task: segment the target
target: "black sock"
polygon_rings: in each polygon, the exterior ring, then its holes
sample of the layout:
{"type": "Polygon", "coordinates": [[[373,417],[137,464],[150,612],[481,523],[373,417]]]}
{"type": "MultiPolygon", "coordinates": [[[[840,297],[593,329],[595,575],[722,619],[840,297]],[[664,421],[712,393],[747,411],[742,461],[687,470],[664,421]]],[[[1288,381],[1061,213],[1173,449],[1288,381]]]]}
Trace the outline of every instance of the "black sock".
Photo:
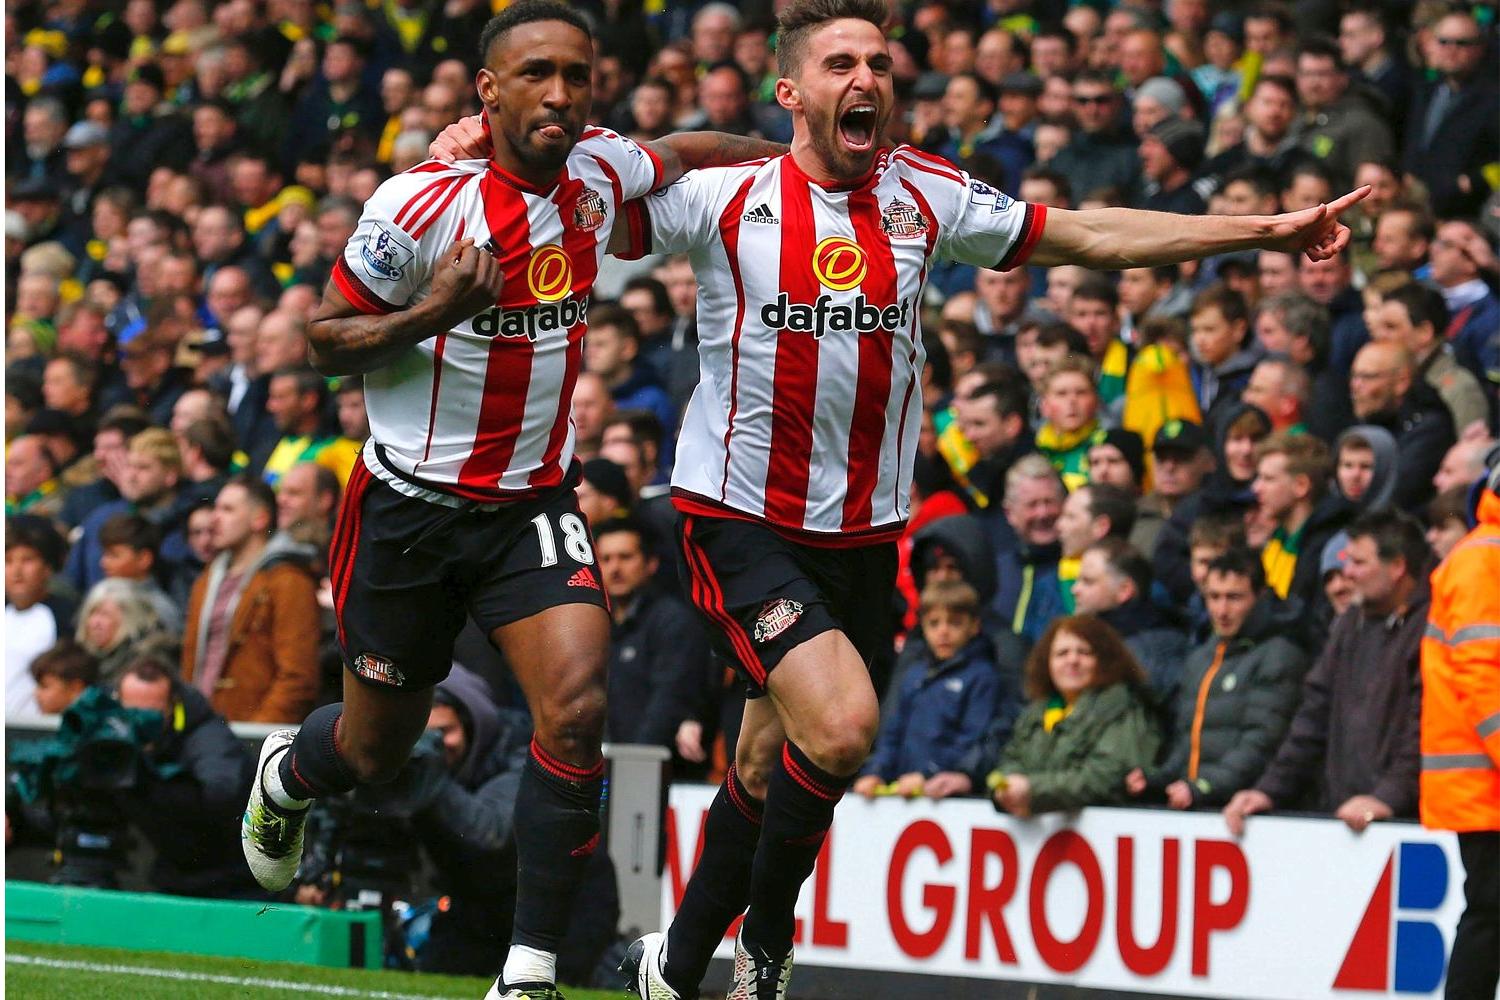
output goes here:
{"type": "Polygon", "coordinates": [[[337,729],[343,713],[343,703],[333,703],[314,710],[304,721],[288,751],[282,755],[278,767],[281,784],[286,793],[298,799],[313,799],[343,793],[355,787],[358,781],[337,749],[337,729]]]}
{"type": "Polygon", "coordinates": [[[834,776],[817,767],[790,739],[784,745],[782,755],[769,780],[762,830],[752,869],[749,906],[740,935],[746,946],[773,957],[785,956],[791,947],[794,929],[794,908],[802,884],[810,875],[833,818],[835,808],[852,776],[834,776]]]}
{"type": "Polygon", "coordinates": [[[696,996],[718,943],[733,920],[744,911],[749,901],[751,869],[761,829],[764,804],[749,794],[731,763],[724,782],[709,809],[705,825],[701,856],[684,892],[682,903],[667,932],[666,966],[662,971],[667,982],[684,997],[696,996]]]}
{"type": "Polygon", "coordinates": [[[518,792],[514,823],[518,860],[517,902],[512,944],[556,953],[567,929],[574,899],[599,840],[599,812],[604,767],[602,759],[590,769],[564,763],[545,751],[533,738],[518,792]]]}

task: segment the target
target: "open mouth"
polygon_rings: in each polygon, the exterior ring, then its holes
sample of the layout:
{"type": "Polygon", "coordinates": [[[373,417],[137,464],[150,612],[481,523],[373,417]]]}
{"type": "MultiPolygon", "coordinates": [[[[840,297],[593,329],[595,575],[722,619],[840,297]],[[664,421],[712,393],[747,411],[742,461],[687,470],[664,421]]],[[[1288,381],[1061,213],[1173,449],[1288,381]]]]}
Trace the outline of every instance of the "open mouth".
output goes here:
{"type": "Polygon", "coordinates": [[[863,103],[852,105],[843,112],[838,121],[838,130],[845,144],[853,151],[864,151],[870,149],[874,143],[876,123],[876,110],[873,104],[863,103]]]}

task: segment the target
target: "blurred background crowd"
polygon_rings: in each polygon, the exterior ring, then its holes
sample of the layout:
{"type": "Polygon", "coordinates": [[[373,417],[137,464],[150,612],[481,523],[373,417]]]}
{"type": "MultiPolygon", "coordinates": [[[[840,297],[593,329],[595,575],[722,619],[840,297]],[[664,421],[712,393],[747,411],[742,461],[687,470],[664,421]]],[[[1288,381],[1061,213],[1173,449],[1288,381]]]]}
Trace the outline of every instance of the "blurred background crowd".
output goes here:
{"type": "MultiPolygon", "coordinates": [[[[1430,607],[1429,573],[1484,515],[1500,376],[1500,105],[1494,3],[1177,0],[902,0],[890,22],[897,104],[889,137],[946,157],[1021,200],[1064,208],[1126,206],[1184,213],[1262,214],[1310,207],[1367,184],[1348,251],[1324,263],[1270,251],[1104,275],[1069,266],[998,272],[951,264],[934,267],[924,302],[925,415],[899,592],[895,641],[875,670],[885,723],[856,793],[986,797],[1017,816],[1105,803],[1224,809],[1232,826],[1267,809],[1311,809],[1363,825],[1418,815],[1420,644],[1430,607]]],[[[475,112],[476,39],[497,5],[474,0],[58,1],[6,5],[6,714],[125,715],[139,725],[141,753],[109,801],[157,850],[150,881],[163,892],[252,897],[234,836],[252,765],[224,721],[298,723],[342,684],[326,557],[341,492],[368,432],[359,378],[325,379],[307,366],[306,329],[331,268],[378,184],[423,160],[437,131],[475,112]]],[[[743,694],[680,593],[668,488],[676,426],[697,377],[694,274],[684,258],[649,258],[601,270],[573,410],[584,477],[579,492],[614,611],[607,740],[666,747],[676,780],[719,780],[732,753],[743,694]]],[[[509,928],[509,812],[529,732],[524,705],[496,651],[470,626],[408,774],[362,802],[324,807],[298,900],[340,904],[340,866],[425,846],[448,896],[419,962],[448,971],[494,972],[509,928]],[[362,806],[402,821],[401,833],[358,820],[362,806]]],[[[775,101],[774,2],[580,2],[597,28],[593,120],[640,139],[705,128],[787,141],[791,121],[775,101]]],[[[59,758],[12,769],[6,837],[63,838],[70,771],[59,758]]],[[[569,978],[583,982],[614,934],[607,869],[581,915],[569,978]]]]}

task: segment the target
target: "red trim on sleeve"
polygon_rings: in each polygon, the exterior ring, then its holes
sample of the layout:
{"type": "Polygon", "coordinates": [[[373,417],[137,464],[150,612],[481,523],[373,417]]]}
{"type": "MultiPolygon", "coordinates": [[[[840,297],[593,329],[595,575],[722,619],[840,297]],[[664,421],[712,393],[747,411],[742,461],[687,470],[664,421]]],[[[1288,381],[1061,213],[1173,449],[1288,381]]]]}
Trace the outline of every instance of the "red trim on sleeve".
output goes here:
{"type": "Polygon", "coordinates": [[[664,168],[661,160],[657,153],[646,144],[642,143],[638,144],[645,154],[650,160],[653,166],[654,172],[654,179],[650,189],[655,190],[662,185],[664,178],[664,168]]]}
{"type": "Polygon", "coordinates": [[[350,268],[345,258],[341,256],[334,265],[332,279],[335,285],[348,302],[362,312],[368,314],[381,315],[396,311],[401,307],[385,300],[368,288],[350,268]]]}
{"type": "Polygon", "coordinates": [[[1047,206],[1027,202],[1021,235],[1011,248],[996,266],[995,270],[1006,271],[1024,265],[1031,255],[1045,228],[1047,206]]]}
{"type": "Polygon", "coordinates": [[[624,202],[620,210],[621,217],[626,225],[628,243],[626,248],[614,255],[620,259],[635,261],[652,253],[651,229],[649,211],[644,198],[624,202]]]}

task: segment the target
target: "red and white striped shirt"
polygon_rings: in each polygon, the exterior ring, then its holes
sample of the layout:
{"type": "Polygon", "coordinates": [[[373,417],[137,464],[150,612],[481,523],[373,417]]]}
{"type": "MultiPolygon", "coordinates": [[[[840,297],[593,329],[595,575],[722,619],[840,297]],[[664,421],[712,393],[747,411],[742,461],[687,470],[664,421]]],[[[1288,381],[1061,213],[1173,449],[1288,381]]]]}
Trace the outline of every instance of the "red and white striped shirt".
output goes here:
{"type": "Polygon", "coordinates": [[[562,483],[574,457],[570,402],[581,364],[587,309],[597,270],[622,205],[659,184],[662,166],[647,149],[610,131],[592,128],[586,131],[551,188],[536,189],[487,161],[427,162],[386,181],[366,204],[359,225],[334,268],[333,282],[348,301],[365,313],[390,313],[427,297],[435,265],[454,242],[468,237],[494,254],[504,268],[505,287],[495,307],[417,344],[389,365],[365,376],[365,394],[372,434],[365,457],[373,473],[406,494],[452,504],[451,496],[491,503],[520,498],[562,483]]]}
{"type": "Polygon", "coordinates": [[[716,516],[750,516],[813,545],[851,545],[897,536],[908,515],[913,459],[921,423],[920,377],[925,357],[920,338],[919,307],[929,261],[936,255],[989,268],[1009,269],[1025,262],[1045,225],[1045,208],[1016,202],[940,158],[903,146],[882,152],[870,177],[852,186],[831,186],[812,181],[789,155],[731,167],[697,170],[641,202],[651,252],[688,252],[699,283],[697,314],[701,378],[684,418],[672,483],[678,509],[716,516]]]}

